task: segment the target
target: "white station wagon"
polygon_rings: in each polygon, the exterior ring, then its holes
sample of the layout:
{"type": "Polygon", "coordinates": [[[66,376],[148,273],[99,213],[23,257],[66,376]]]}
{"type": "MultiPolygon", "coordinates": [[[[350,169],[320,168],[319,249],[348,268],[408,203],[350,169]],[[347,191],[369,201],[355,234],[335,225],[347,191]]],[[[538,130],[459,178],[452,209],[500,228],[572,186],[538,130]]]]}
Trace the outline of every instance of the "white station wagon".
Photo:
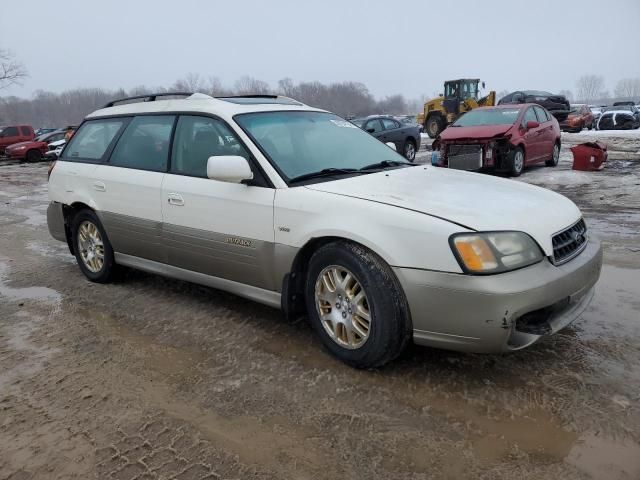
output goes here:
{"type": "Polygon", "coordinates": [[[494,177],[409,163],[392,149],[337,115],[279,96],[213,98],[202,94],[164,96],[160,94],[114,102],[88,116],[50,170],[48,224],[52,237],[66,242],[88,280],[107,283],[118,264],[218,288],[283,310],[287,317],[307,315],[325,346],[337,357],[355,367],[377,367],[397,357],[408,342],[469,352],[503,352],[521,349],[573,322],[589,304],[602,264],[601,245],[589,235],[580,211],[569,199],[546,189],[494,177]]]}

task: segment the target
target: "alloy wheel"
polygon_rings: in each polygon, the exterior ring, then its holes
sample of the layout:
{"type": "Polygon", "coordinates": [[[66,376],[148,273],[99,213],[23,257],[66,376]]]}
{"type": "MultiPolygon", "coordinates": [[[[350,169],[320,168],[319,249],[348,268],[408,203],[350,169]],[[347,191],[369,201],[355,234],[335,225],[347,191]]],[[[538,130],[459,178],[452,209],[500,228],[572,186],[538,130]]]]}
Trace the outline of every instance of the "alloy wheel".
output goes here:
{"type": "Polygon", "coordinates": [[[405,158],[406,158],[411,161],[415,160],[416,150],[415,152],[415,147],[412,142],[408,142],[405,147],[405,158]]]}
{"type": "Polygon", "coordinates": [[[520,172],[523,170],[524,162],[524,153],[520,150],[519,150],[515,153],[514,160],[514,169],[516,172],[520,172]]]}
{"type": "Polygon", "coordinates": [[[318,276],[315,286],[315,303],[321,323],[329,337],[340,346],[347,349],[358,349],[368,340],[371,329],[372,316],[366,293],[356,276],[344,267],[332,265],[322,270],[318,276]]]}
{"type": "Polygon", "coordinates": [[[80,256],[86,268],[93,273],[101,272],[104,264],[104,244],[99,230],[95,224],[89,221],[83,221],[78,228],[77,240],[80,256]]]}

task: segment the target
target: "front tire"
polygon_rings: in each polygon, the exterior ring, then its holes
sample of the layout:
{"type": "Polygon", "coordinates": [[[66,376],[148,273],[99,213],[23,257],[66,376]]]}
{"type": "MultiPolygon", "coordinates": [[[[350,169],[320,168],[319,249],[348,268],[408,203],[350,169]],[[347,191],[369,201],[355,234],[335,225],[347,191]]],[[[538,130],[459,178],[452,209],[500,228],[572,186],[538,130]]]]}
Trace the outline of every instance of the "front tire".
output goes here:
{"type": "Polygon", "coordinates": [[[517,147],[509,153],[510,175],[515,177],[520,176],[524,168],[525,155],[524,151],[521,147],[517,147]]]}
{"type": "Polygon", "coordinates": [[[425,127],[426,132],[431,139],[436,138],[439,133],[444,129],[444,122],[440,115],[435,114],[429,117],[426,122],[425,127]]]}
{"type": "Polygon", "coordinates": [[[416,155],[416,146],[414,141],[410,139],[407,139],[404,144],[403,149],[403,154],[405,158],[411,162],[414,162],[416,155]]]}
{"type": "Polygon", "coordinates": [[[372,368],[381,366],[396,358],[405,348],[411,337],[411,325],[408,306],[402,290],[397,279],[389,266],[376,254],[361,246],[347,241],[339,241],[322,246],[311,256],[305,290],[306,306],[312,325],[325,347],[336,357],[348,365],[358,368],[372,368]]]}
{"type": "Polygon", "coordinates": [[[73,217],[72,226],[72,233],[74,252],[79,266],[82,272],[90,281],[98,283],[107,283],[112,279],[115,268],[114,253],[105,231],[95,212],[86,209],[80,211],[73,217]]]}
{"type": "Polygon", "coordinates": [[[545,162],[546,166],[553,167],[557,166],[559,161],[560,147],[559,143],[557,142],[556,142],[553,147],[551,159],[550,159],[545,162]]]}
{"type": "Polygon", "coordinates": [[[33,163],[38,162],[41,160],[42,156],[41,152],[38,150],[29,150],[26,155],[26,157],[25,157],[27,161],[33,163]]]}

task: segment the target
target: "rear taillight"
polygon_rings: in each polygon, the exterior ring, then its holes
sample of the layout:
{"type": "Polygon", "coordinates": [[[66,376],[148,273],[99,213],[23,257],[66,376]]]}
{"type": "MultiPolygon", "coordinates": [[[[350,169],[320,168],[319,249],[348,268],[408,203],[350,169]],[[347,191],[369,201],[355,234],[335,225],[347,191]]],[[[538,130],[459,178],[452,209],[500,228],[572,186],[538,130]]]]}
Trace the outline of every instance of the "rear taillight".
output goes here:
{"type": "Polygon", "coordinates": [[[54,168],[56,164],[56,161],[54,160],[49,163],[48,169],[48,173],[47,177],[49,181],[49,179],[54,168]]]}

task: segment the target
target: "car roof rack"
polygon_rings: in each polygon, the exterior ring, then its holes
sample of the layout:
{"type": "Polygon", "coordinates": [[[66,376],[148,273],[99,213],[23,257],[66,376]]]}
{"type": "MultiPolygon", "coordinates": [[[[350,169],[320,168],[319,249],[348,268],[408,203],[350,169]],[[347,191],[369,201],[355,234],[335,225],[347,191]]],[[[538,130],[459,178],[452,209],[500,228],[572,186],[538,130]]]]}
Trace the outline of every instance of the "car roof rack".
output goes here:
{"type": "Polygon", "coordinates": [[[232,103],[241,104],[273,104],[296,105],[304,105],[300,102],[287,96],[268,94],[245,94],[241,95],[227,95],[215,97],[216,99],[232,103]]]}
{"type": "Polygon", "coordinates": [[[164,92],[160,93],[153,93],[128,97],[123,98],[111,101],[101,108],[109,108],[114,106],[119,103],[132,101],[133,100],[139,100],[142,102],[147,102],[156,101],[158,97],[177,96],[175,97],[188,97],[194,94],[192,92],[164,92]]]}

